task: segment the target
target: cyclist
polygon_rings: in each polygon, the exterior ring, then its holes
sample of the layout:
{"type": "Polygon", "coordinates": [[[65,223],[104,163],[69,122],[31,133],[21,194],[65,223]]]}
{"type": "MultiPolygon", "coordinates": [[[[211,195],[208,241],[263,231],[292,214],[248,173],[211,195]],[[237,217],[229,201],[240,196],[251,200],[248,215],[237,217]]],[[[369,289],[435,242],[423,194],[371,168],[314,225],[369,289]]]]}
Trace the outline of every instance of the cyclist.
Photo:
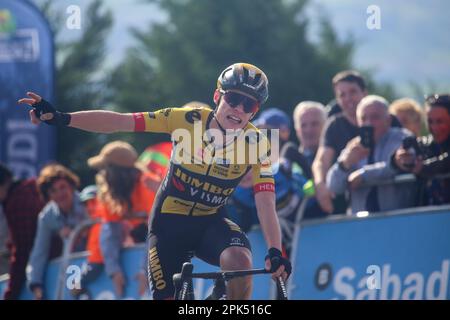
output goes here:
{"type": "MultiPolygon", "coordinates": [[[[38,124],[41,120],[49,125],[68,126],[92,132],[106,133],[121,132],[162,132],[171,134],[174,147],[168,172],[157,193],[150,218],[148,239],[149,243],[148,261],[149,277],[154,299],[172,299],[174,292],[172,276],[177,273],[192,251],[200,258],[225,270],[247,269],[253,267],[249,241],[237,225],[223,217],[219,211],[247,171],[253,169],[253,179],[258,215],[269,250],[265,260],[265,268],[271,271],[274,279],[278,277],[287,278],[291,270],[291,263],[281,254],[281,231],[275,208],[274,183],[269,156],[268,141],[250,122],[268,97],[268,80],[263,71],[253,65],[245,63],[236,63],[223,70],[219,76],[213,98],[215,110],[199,107],[168,108],[154,112],[120,113],[102,110],[65,113],[57,111],[51,104],[32,92],[27,93],[28,97],[18,101],[32,106],[30,113],[32,123],[38,124]],[[252,160],[255,144],[260,151],[266,146],[265,156],[258,157],[256,162],[252,160]],[[199,127],[204,134],[196,134],[199,127]],[[188,144],[191,134],[194,140],[188,144]]],[[[250,276],[231,280],[227,286],[227,296],[231,299],[249,299],[251,294],[252,282],[250,276]]]]}

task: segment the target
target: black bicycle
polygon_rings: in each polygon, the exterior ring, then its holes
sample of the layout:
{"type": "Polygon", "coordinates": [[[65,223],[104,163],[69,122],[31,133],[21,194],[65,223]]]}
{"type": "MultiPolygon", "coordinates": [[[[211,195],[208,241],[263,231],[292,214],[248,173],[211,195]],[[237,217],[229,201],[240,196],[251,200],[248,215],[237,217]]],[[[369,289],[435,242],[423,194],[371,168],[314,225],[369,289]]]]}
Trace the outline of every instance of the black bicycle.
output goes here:
{"type": "MultiPolygon", "coordinates": [[[[269,274],[270,272],[265,269],[251,269],[247,270],[225,271],[198,273],[193,273],[194,265],[190,262],[185,262],[180,273],[174,274],[173,281],[175,288],[175,299],[180,300],[195,300],[195,296],[193,286],[193,279],[197,278],[200,279],[209,279],[214,280],[214,286],[212,294],[206,300],[226,300],[226,282],[234,278],[252,275],[263,274],[269,274]]],[[[285,283],[280,276],[277,280],[277,300],[288,300],[285,283]]]]}

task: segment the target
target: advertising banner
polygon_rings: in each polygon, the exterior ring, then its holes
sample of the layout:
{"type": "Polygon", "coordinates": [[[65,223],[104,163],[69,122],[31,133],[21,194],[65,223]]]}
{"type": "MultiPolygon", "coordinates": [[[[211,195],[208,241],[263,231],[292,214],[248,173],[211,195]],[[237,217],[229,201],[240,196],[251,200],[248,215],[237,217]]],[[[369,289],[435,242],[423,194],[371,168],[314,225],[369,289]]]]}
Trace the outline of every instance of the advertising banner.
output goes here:
{"type": "Polygon", "coordinates": [[[7,164],[13,171],[15,176],[22,177],[36,176],[40,168],[50,160],[54,159],[55,149],[55,129],[45,125],[35,126],[29,122],[29,107],[17,104],[18,99],[25,96],[27,91],[34,91],[52,101],[54,82],[54,56],[53,37],[47,22],[37,8],[27,1],[20,1],[0,0],[0,161],[7,164]]]}
{"type": "Polygon", "coordinates": [[[450,206],[432,209],[409,209],[415,212],[360,219],[355,218],[304,225],[301,230],[296,254],[292,285],[290,289],[290,299],[342,299],[385,300],[397,299],[408,300],[449,299],[450,229],[450,206]]]}

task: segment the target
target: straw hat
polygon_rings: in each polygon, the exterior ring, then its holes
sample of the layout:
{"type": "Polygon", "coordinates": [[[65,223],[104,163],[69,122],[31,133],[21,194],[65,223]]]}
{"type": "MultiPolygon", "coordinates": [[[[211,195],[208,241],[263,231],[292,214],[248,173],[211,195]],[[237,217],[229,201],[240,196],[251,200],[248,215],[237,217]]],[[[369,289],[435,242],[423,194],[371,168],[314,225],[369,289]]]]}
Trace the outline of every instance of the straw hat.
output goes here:
{"type": "Polygon", "coordinates": [[[128,143],[123,141],[114,141],[105,145],[97,156],[92,157],[88,159],[88,166],[98,169],[104,167],[109,164],[124,167],[130,168],[135,167],[141,169],[140,166],[136,166],[136,162],[138,158],[138,155],[134,147],[128,143]]]}

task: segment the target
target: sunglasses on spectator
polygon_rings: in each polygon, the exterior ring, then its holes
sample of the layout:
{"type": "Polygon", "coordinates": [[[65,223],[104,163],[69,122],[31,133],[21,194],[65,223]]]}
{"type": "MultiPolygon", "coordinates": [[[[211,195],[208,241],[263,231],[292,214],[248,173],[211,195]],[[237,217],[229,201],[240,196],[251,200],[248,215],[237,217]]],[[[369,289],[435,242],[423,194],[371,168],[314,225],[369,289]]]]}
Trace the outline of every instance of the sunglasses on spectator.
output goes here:
{"type": "Polygon", "coordinates": [[[441,105],[445,106],[450,107],[450,95],[448,94],[436,94],[432,95],[426,96],[426,102],[431,106],[437,105],[441,105]]]}
{"type": "Polygon", "coordinates": [[[223,95],[225,101],[230,107],[235,108],[242,104],[244,112],[247,113],[254,113],[258,111],[260,105],[258,101],[249,97],[236,92],[230,91],[220,91],[223,95]]]}

